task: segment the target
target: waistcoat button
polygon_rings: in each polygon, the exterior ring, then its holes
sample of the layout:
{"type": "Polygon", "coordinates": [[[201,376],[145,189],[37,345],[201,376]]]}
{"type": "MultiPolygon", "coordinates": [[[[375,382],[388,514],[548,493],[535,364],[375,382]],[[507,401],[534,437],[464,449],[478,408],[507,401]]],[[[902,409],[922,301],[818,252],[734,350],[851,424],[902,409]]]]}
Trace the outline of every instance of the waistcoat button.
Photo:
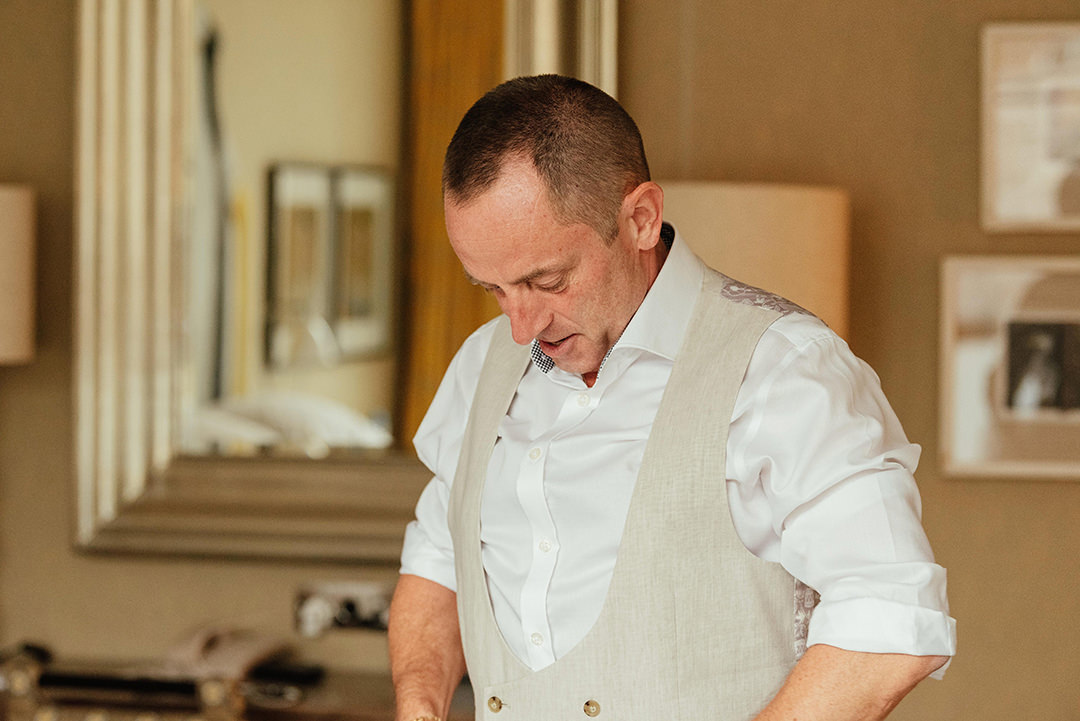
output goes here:
{"type": "Polygon", "coordinates": [[[596,701],[591,699],[586,701],[583,708],[585,714],[590,717],[595,717],[599,715],[600,711],[600,704],[596,701]]]}
{"type": "Polygon", "coordinates": [[[487,704],[490,710],[494,713],[498,713],[502,709],[503,703],[500,698],[496,696],[493,696],[488,699],[487,704]]]}

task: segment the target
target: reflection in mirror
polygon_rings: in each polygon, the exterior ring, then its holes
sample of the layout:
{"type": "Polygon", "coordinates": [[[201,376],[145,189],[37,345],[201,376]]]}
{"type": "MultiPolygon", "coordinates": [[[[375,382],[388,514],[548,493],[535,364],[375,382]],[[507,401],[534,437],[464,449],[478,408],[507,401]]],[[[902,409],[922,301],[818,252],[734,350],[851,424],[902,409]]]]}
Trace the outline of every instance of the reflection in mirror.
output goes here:
{"type": "Polygon", "coordinates": [[[88,550],[392,561],[400,551],[402,532],[428,474],[411,454],[384,448],[396,387],[393,356],[394,222],[401,107],[403,12],[400,0],[143,0],[79,0],[75,341],[76,410],[77,546],[88,550]],[[288,186],[279,200],[296,246],[285,264],[273,262],[270,192],[270,174],[302,164],[329,176],[318,223],[307,210],[288,216],[309,189],[288,186]],[[304,342],[269,363],[267,337],[297,313],[322,317],[332,353],[306,355],[304,342]],[[294,285],[273,284],[276,271],[294,285]],[[317,294],[300,299],[300,287],[317,294]]]}
{"type": "Polygon", "coordinates": [[[269,250],[267,260],[266,364],[275,371],[314,365],[331,367],[345,360],[374,357],[386,352],[391,339],[394,275],[393,179],[387,172],[373,168],[303,164],[282,164],[271,168],[269,191],[269,250]]]}
{"type": "Polygon", "coordinates": [[[184,247],[184,385],[181,390],[182,452],[214,455],[295,454],[317,458],[350,450],[390,447],[395,393],[392,327],[394,280],[394,175],[399,145],[401,64],[372,49],[400,32],[400,2],[339,0],[298,3],[287,0],[199,0],[193,14],[191,84],[185,102],[193,111],[185,145],[190,233],[184,247]]]}
{"type": "MultiPolygon", "coordinates": [[[[395,368],[396,311],[388,304],[402,259],[392,255],[399,179],[408,179],[411,288],[408,334],[413,339],[405,416],[420,415],[461,337],[447,329],[462,323],[463,295],[473,292],[456,263],[448,261],[439,198],[440,154],[462,111],[498,79],[503,49],[503,11],[516,20],[506,46],[516,48],[515,73],[553,70],[533,62],[564,22],[546,12],[547,0],[444,0],[409,4],[395,0],[79,0],[77,56],[75,370],[76,546],[92,551],[397,562],[405,526],[430,475],[409,451],[332,448],[328,439],[310,441],[310,417],[324,420],[338,432],[344,424],[328,408],[364,417],[375,431],[398,405],[399,374],[395,368]],[[289,214],[307,190],[290,188],[279,201],[283,214],[270,214],[270,174],[300,166],[329,173],[330,207],[289,214]],[[404,25],[410,37],[409,168],[399,167],[404,25]],[[323,358],[301,328],[275,341],[275,329],[321,315],[323,358]],[[286,255],[273,251],[283,229],[311,239],[286,255]],[[275,399],[273,419],[264,419],[266,394],[275,399]],[[345,14],[328,21],[319,8],[336,8],[345,14]],[[292,432],[297,440],[263,449],[292,432]],[[288,405],[299,396],[317,408],[288,405]]],[[[613,69],[615,0],[581,2],[579,49],[607,48],[612,56],[595,67],[613,69]]],[[[389,418],[394,426],[416,427],[409,418],[389,418]]]]}

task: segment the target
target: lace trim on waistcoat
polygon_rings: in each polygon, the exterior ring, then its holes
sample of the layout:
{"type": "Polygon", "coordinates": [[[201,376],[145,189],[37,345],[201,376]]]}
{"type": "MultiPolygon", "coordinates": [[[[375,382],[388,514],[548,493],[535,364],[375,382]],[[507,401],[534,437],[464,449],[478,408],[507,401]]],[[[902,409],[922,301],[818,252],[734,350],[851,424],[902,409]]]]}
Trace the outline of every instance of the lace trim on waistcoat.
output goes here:
{"type": "Polygon", "coordinates": [[[732,302],[764,308],[786,315],[792,313],[812,314],[804,308],[785,298],[765,290],[739,282],[721,274],[724,282],[721,291],[721,295],[732,302]]]}
{"type": "Polygon", "coordinates": [[[796,580],[794,595],[794,647],[796,659],[800,658],[807,651],[807,644],[809,624],[814,609],[821,599],[819,593],[800,581],[796,580]]]}

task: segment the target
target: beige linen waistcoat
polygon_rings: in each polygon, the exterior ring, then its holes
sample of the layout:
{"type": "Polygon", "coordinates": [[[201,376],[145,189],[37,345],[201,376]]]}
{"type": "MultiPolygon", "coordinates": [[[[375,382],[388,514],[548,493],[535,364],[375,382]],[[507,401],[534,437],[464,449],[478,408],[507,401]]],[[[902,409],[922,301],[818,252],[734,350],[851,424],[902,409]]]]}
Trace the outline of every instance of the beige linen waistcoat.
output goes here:
{"type": "Polygon", "coordinates": [[[598,620],[582,641],[552,665],[534,672],[513,655],[496,625],[481,560],[480,513],[482,490],[497,431],[529,361],[529,348],[513,343],[505,317],[501,321],[484,364],[465,435],[449,504],[458,586],[458,610],[467,665],[476,700],[476,718],[493,721],[654,720],[668,719],[738,721],[752,718],[778,690],[802,650],[812,594],[776,564],[761,561],[746,550],[736,534],[728,512],[725,465],[728,425],[744,372],[761,333],[781,314],[797,308],[776,296],[741,285],[713,271],[706,271],[703,287],[653,425],[633,494],[611,582],[598,620]]]}

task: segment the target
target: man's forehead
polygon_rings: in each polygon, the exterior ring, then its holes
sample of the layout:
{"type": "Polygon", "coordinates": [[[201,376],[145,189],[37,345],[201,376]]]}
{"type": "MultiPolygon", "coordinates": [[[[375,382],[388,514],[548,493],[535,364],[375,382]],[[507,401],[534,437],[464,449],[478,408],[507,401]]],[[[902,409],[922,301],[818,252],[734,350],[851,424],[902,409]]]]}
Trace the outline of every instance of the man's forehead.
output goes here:
{"type": "Polygon", "coordinates": [[[447,214],[463,215],[467,217],[475,211],[481,212],[497,208],[504,214],[518,215],[539,213],[552,216],[548,191],[537,173],[530,165],[522,163],[514,163],[504,166],[496,179],[481,190],[464,198],[460,198],[448,193],[444,193],[444,208],[447,214]]]}

